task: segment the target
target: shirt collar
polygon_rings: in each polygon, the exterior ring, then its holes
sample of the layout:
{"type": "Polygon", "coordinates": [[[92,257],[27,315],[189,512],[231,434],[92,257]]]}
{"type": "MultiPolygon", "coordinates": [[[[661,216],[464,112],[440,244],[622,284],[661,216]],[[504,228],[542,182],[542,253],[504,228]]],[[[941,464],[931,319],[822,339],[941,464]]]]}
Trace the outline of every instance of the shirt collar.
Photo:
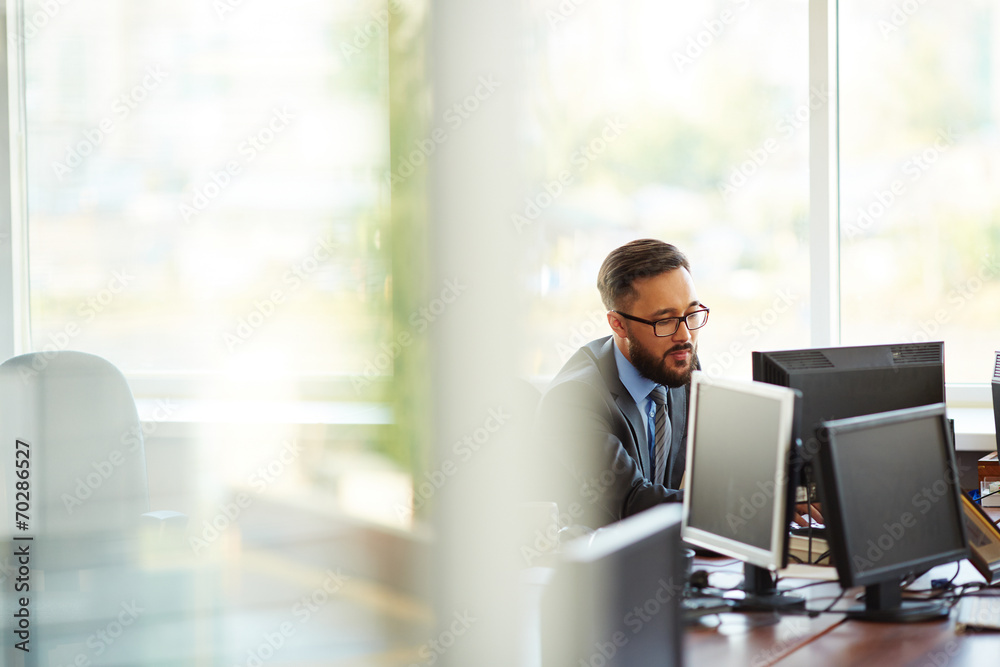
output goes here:
{"type": "Polygon", "coordinates": [[[637,405],[641,407],[650,393],[657,386],[657,383],[641,375],[629,361],[625,357],[621,352],[617,345],[613,343],[615,356],[619,377],[621,381],[637,405]]]}

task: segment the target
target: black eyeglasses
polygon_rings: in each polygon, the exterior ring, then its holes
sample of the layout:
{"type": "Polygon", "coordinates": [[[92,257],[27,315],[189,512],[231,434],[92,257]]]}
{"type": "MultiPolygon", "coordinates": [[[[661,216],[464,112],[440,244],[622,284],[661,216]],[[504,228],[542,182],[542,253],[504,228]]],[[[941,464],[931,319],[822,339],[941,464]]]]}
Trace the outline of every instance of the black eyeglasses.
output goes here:
{"type": "Polygon", "coordinates": [[[706,307],[692,312],[682,317],[672,317],[663,319],[656,321],[652,321],[632,316],[617,310],[611,311],[627,319],[653,326],[655,335],[659,337],[665,337],[674,335],[678,329],[682,320],[689,331],[698,329],[704,326],[707,322],[709,314],[709,308],[706,307]]]}

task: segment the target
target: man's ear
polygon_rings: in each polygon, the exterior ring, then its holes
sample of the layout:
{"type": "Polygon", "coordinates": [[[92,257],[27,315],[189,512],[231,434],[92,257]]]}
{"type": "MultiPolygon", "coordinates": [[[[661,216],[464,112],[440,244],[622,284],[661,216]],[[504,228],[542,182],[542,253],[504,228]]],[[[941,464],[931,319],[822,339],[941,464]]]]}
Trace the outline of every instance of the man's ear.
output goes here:
{"type": "Polygon", "coordinates": [[[608,322],[615,335],[621,338],[628,338],[628,332],[625,326],[624,318],[612,311],[608,311],[607,314],[608,322]]]}

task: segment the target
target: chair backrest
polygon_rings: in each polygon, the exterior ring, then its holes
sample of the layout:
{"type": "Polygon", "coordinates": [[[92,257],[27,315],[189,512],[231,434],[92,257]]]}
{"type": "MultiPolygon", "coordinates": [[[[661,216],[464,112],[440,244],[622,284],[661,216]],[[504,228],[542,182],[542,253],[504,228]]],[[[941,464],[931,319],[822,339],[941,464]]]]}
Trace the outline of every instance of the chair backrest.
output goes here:
{"type": "Polygon", "coordinates": [[[114,365],[99,356],[73,351],[52,351],[15,356],[0,365],[0,450],[3,454],[5,492],[0,500],[7,530],[14,532],[11,526],[15,508],[2,506],[15,500],[15,442],[26,442],[30,449],[30,534],[51,538],[65,543],[133,530],[138,524],[140,515],[148,510],[148,491],[142,433],[133,396],[123,375],[114,365]]]}

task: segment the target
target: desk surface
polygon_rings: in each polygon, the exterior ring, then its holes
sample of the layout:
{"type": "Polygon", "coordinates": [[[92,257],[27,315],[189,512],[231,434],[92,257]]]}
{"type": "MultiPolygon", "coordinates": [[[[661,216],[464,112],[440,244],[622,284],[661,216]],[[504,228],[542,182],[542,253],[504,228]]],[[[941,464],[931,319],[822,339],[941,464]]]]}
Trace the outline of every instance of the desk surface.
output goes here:
{"type": "MultiPolygon", "coordinates": [[[[705,624],[690,627],[686,632],[685,658],[688,665],[734,665],[761,667],[774,664],[807,666],[826,665],[872,665],[888,667],[902,665],[948,667],[995,664],[1000,651],[1000,633],[956,633],[953,616],[941,621],[901,624],[872,623],[849,620],[842,614],[830,613],[813,618],[799,615],[781,615],[761,613],[722,614],[716,617],[706,617],[705,624]]],[[[811,608],[824,608],[841,590],[836,583],[816,585],[801,591],[811,608]]],[[[936,568],[913,584],[912,588],[926,588],[931,578],[950,578],[955,572],[955,563],[936,568]]],[[[981,581],[977,571],[964,560],[957,581],[981,581]]],[[[863,591],[859,588],[850,590],[835,607],[841,609],[856,603],[854,598],[863,591]]]]}
{"type": "MultiPolygon", "coordinates": [[[[1000,633],[980,632],[956,633],[953,613],[947,620],[920,623],[888,624],[848,620],[843,614],[831,613],[812,618],[806,616],[759,613],[747,614],[740,613],[707,617],[703,624],[690,627],[685,634],[685,657],[687,666],[734,665],[761,667],[777,663],[783,666],[858,665],[885,667],[907,665],[915,667],[957,667],[996,664],[1000,651],[1000,633]]],[[[810,608],[825,608],[840,592],[839,584],[830,583],[811,586],[800,591],[810,608]]],[[[934,578],[951,578],[956,573],[956,563],[936,567],[915,582],[910,589],[926,589],[934,578]]],[[[982,582],[982,578],[968,560],[962,560],[955,583],[982,582]]],[[[728,587],[728,581],[716,582],[714,578],[731,576],[738,582],[740,565],[734,564],[713,574],[713,585],[728,587]]],[[[855,599],[863,589],[848,590],[834,608],[839,610],[857,603],[855,599]]],[[[712,562],[699,560],[696,566],[705,565],[712,570],[712,562]]],[[[797,580],[789,585],[810,583],[797,580]]],[[[1000,511],[990,510],[995,519],[1000,511]]]]}

